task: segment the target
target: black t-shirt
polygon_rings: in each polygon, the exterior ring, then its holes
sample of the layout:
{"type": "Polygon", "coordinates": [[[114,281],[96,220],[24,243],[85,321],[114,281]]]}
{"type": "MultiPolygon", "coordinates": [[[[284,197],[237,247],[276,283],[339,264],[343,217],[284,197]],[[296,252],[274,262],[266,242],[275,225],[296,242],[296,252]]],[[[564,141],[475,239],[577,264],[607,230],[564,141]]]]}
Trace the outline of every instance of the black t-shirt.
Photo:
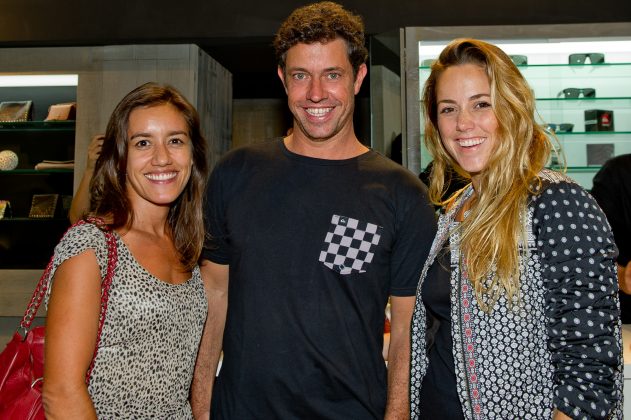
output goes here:
{"type": "Polygon", "coordinates": [[[449,242],[446,241],[441,252],[437,256],[429,270],[422,286],[423,290],[423,302],[427,310],[427,317],[431,326],[428,333],[428,364],[427,371],[423,379],[419,400],[419,405],[424,419],[438,419],[451,420],[464,419],[464,416],[458,394],[453,353],[453,343],[451,331],[450,272],[450,261],[449,242]]]}
{"type": "MultiPolygon", "coordinates": [[[[617,263],[625,267],[631,259],[631,154],[624,154],[616,157],[606,162],[593,179],[593,186],[591,193],[605,214],[611,226],[615,241],[619,251],[617,263]]],[[[631,296],[620,293],[621,314],[622,322],[626,324],[631,323],[631,296]]]]}
{"type": "Polygon", "coordinates": [[[213,172],[208,189],[207,221],[213,240],[209,242],[203,256],[213,262],[230,265],[229,300],[223,347],[224,353],[222,368],[213,395],[213,418],[333,418],[345,419],[382,418],[385,411],[386,393],[386,369],[382,356],[384,311],[388,296],[413,296],[436,229],[433,211],[427,200],[425,188],[413,174],[374,151],[346,160],[315,159],[290,153],[280,139],[235,150],[224,157],[213,172]]]}

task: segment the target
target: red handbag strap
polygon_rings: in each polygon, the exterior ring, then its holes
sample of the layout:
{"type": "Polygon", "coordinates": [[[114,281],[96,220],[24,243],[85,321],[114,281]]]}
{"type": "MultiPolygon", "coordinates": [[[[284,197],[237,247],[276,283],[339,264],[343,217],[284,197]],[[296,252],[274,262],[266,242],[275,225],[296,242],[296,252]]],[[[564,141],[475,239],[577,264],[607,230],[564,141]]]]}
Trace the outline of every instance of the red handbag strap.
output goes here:
{"type": "MultiPolygon", "coordinates": [[[[109,297],[109,292],[118,258],[117,249],[116,237],[109,229],[100,218],[90,217],[86,220],[80,220],[70,227],[69,230],[73,227],[88,223],[94,224],[103,230],[107,241],[108,256],[107,273],[101,284],[101,305],[95,350],[90,365],[86,374],[86,382],[87,384],[92,371],[96,357],[106,314],[109,297]]],[[[26,331],[28,331],[43,300],[48,287],[48,278],[53,267],[54,255],[50,260],[35,289],[20,325],[26,331]]]]}
{"type": "MultiPolygon", "coordinates": [[[[102,283],[101,306],[96,342],[92,359],[89,367],[86,373],[86,383],[88,383],[96,358],[101,338],[102,329],[104,324],[109,298],[109,292],[118,258],[116,238],[112,232],[108,230],[105,233],[108,245],[108,263],[106,276],[102,283]]],[[[102,223],[101,219],[96,219],[101,223],[102,223]]]]}

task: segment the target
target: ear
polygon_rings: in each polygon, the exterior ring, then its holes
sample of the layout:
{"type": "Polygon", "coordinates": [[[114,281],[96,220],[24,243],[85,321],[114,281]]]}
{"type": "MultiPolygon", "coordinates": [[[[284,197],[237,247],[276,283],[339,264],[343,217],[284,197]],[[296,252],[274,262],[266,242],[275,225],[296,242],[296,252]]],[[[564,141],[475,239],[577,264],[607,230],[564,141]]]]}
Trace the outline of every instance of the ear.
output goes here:
{"type": "Polygon", "coordinates": [[[359,66],[354,83],[354,92],[356,96],[359,93],[362,83],[367,73],[367,67],[365,63],[363,63],[359,66]]]}
{"type": "Polygon", "coordinates": [[[280,65],[277,68],[277,73],[283,85],[285,91],[287,94],[287,87],[285,81],[285,75],[283,70],[280,65]]]}

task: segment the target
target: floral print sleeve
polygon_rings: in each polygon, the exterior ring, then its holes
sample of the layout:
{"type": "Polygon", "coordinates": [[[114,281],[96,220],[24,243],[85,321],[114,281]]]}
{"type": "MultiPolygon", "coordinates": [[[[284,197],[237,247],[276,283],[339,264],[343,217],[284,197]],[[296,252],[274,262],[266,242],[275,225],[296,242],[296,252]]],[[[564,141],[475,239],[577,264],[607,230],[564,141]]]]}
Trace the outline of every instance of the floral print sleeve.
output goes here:
{"type": "Polygon", "coordinates": [[[619,318],[617,273],[614,261],[617,251],[610,228],[604,215],[592,197],[579,186],[568,179],[544,184],[542,193],[535,198],[533,226],[542,265],[541,269],[546,286],[546,306],[548,345],[554,370],[554,386],[553,405],[559,410],[573,418],[621,418],[622,382],[621,334],[619,318]]]}

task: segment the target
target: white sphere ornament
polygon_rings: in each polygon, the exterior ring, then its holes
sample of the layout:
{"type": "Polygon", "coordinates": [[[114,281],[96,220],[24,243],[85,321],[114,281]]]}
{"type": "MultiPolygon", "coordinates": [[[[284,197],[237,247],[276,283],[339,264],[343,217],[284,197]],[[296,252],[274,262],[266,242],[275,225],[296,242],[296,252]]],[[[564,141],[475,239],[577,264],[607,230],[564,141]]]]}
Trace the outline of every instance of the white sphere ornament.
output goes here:
{"type": "Polygon", "coordinates": [[[15,169],[18,165],[18,157],[16,153],[10,150],[4,150],[0,152],[0,170],[7,171],[15,169]]]}

